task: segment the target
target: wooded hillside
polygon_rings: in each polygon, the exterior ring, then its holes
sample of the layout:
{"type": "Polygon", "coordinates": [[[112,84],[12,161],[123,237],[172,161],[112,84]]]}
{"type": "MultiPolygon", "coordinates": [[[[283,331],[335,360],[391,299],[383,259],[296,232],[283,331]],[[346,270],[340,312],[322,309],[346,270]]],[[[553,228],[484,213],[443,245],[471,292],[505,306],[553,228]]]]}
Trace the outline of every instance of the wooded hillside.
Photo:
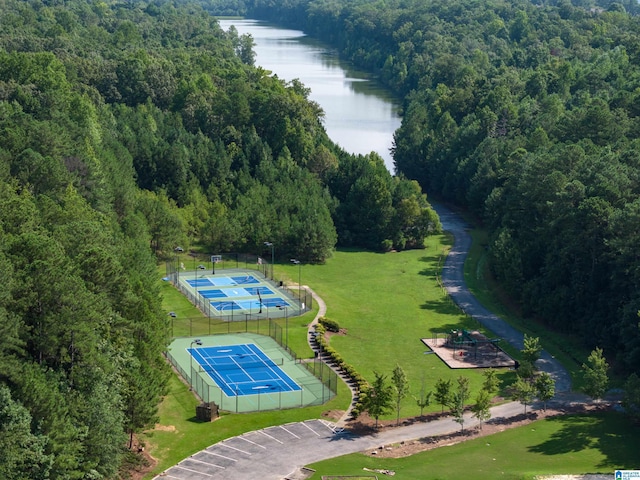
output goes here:
{"type": "Polygon", "coordinates": [[[170,341],[166,313],[161,310],[156,262],[171,255],[177,245],[209,252],[231,251],[261,253],[266,240],[278,245],[278,256],[290,255],[307,262],[323,262],[338,243],[382,249],[423,247],[422,239],[439,224],[417,182],[391,176],[377,155],[353,156],[339,150],[328,139],[322,125],[322,112],[298,81],[286,83],[253,66],[252,38],[221,30],[216,20],[198,6],[153,2],[3,0],[0,7],[0,273],[0,479],[115,479],[133,434],[153,424],[169,371],[160,354],[170,341]]]}
{"type": "MultiPolygon", "coordinates": [[[[457,0],[445,1],[398,0],[386,1],[293,0],[286,2],[254,0],[237,5],[255,18],[273,20],[302,30],[336,46],[344,57],[378,75],[381,81],[404,99],[403,124],[395,136],[394,159],[399,173],[418,181],[427,192],[467,208],[484,222],[490,233],[489,254],[494,275],[530,317],[538,317],[554,328],[577,336],[588,347],[603,346],[616,367],[629,371],[640,371],[640,257],[638,253],[640,234],[640,22],[637,2],[518,2],[457,0]]],[[[216,8],[218,2],[207,1],[208,8],[216,8]]]]}

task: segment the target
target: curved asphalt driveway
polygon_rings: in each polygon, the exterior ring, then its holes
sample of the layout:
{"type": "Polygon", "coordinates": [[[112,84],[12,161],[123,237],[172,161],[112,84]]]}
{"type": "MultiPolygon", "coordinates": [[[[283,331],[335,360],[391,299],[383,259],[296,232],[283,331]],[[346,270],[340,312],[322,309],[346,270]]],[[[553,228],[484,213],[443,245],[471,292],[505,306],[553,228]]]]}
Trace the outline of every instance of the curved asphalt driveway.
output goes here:
{"type": "MultiPolygon", "coordinates": [[[[469,227],[462,218],[443,205],[431,203],[439,216],[444,230],[451,232],[454,236],[454,244],[445,261],[442,276],[444,287],[455,302],[465,313],[471,316],[499,337],[520,350],[524,348],[524,335],[512,327],[499,317],[486,309],[471,293],[466,286],[464,279],[463,265],[471,245],[471,238],[467,231],[469,227]]],[[[571,379],[569,374],[559,362],[547,352],[543,351],[537,365],[539,369],[550,374],[555,381],[555,388],[558,393],[571,391],[571,379]]]]}
{"type": "MultiPolygon", "coordinates": [[[[156,479],[191,480],[250,480],[258,478],[262,480],[275,480],[305,478],[299,472],[304,465],[347,454],[368,450],[395,443],[449,433],[459,430],[460,426],[449,417],[434,421],[384,430],[372,435],[354,435],[332,423],[322,420],[312,420],[271,427],[227,439],[191,456],[157,476],[156,479]]],[[[471,315],[496,334],[521,350],[524,336],[482,306],[467,289],[463,279],[463,266],[471,241],[466,224],[450,210],[440,205],[433,205],[440,217],[444,229],[450,231],[455,237],[454,245],[446,259],[442,276],[445,287],[454,300],[467,314],[471,315]]],[[[552,375],[556,382],[556,392],[569,392],[571,385],[569,375],[559,363],[544,351],[538,367],[552,375]]],[[[520,403],[512,402],[491,408],[491,422],[522,414],[523,408],[520,403]]],[[[477,420],[468,412],[465,416],[465,429],[477,425],[477,420]]]]}

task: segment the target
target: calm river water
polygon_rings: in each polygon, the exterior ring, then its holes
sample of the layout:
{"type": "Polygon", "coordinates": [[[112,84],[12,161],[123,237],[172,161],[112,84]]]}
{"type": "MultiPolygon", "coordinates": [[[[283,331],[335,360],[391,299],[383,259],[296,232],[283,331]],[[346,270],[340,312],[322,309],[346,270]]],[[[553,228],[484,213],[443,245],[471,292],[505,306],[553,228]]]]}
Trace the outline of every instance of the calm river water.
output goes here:
{"type": "Polygon", "coordinates": [[[365,154],[375,151],[383,158],[388,169],[393,173],[395,169],[390,151],[394,132],[400,125],[399,109],[387,92],[375,84],[366,73],[357,71],[340,61],[336,53],[318,42],[308,37],[301,31],[285,29],[258,20],[220,19],[221,26],[225,31],[233,24],[241,35],[250,33],[255,41],[256,64],[272,72],[285,81],[299,79],[306,87],[311,89],[310,98],[321,106],[325,113],[324,125],[330,138],[348,152],[358,154],[365,154]]]}

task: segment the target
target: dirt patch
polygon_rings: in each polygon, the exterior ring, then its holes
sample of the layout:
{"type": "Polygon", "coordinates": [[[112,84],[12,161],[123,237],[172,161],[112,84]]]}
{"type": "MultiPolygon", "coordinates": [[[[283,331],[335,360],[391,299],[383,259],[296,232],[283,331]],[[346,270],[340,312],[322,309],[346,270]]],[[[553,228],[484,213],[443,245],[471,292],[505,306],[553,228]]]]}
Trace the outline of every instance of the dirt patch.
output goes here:
{"type": "Polygon", "coordinates": [[[322,413],[322,417],[331,421],[338,421],[344,415],[345,411],[341,410],[330,410],[322,413]]]}
{"type": "Polygon", "coordinates": [[[328,345],[332,336],[344,336],[348,334],[348,330],[344,328],[339,328],[339,332],[335,332],[325,331],[324,338],[327,342],[328,345]]]}
{"type": "Polygon", "coordinates": [[[164,425],[156,424],[154,428],[154,430],[160,431],[164,431],[175,432],[176,430],[175,426],[171,425],[164,425]]]}
{"type": "Polygon", "coordinates": [[[120,473],[120,478],[126,480],[140,480],[156,466],[158,460],[146,452],[145,445],[139,442],[137,437],[134,436],[132,447],[129,451],[127,458],[120,473]]]}
{"type": "MultiPolygon", "coordinates": [[[[501,418],[485,422],[482,427],[474,427],[459,431],[450,434],[421,438],[389,445],[384,445],[366,452],[367,454],[385,458],[400,458],[436,448],[453,445],[471,439],[489,436],[513,428],[529,424],[534,421],[550,417],[573,413],[584,413],[590,411],[604,410],[610,407],[606,404],[599,405],[581,405],[562,408],[557,408],[524,413],[515,417],[508,419],[501,418]]],[[[369,417],[365,413],[352,422],[347,428],[355,433],[370,434],[376,431],[375,420],[369,417]]],[[[400,426],[406,426],[418,422],[427,422],[449,416],[439,413],[417,417],[401,419],[400,426]]],[[[377,431],[396,427],[396,421],[379,421],[377,431]]]]}

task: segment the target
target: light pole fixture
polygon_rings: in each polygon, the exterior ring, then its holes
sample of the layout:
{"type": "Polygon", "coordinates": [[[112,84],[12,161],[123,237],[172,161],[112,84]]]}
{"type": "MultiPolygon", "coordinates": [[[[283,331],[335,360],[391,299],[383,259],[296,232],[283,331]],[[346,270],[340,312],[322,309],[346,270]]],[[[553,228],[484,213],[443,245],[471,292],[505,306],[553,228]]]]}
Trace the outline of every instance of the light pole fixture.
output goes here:
{"type": "Polygon", "coordinates": [[[264,245],[271,248],[271,279],[273,282],[274,278],[274,244],[271,242],[264,242],[264,245]]]}
{"type": "Polygon", "coordinates": [[[298,293],[299,309],[299,313],[302,314],[301,292],[301,263],[299,260],[295,259],[290,259],[290,260],[293,264],[298,265],[299,276],[298,287],[298,293]]]}
{"type": "Polygon", "coordinates": [[[285,312],[285,344],[288,348],[288,306],[286,305],[276,305],[276,307],[280,310],[284,310],[285,312]]]}
{"type": "Polygon", "coordinates": [[[192,366],[193,360],[193,345],[195,344],[200,346],[202,345],[202,341],[200,339],[196,339],[191,342],[190,347],[190,391],[194,390],[193,389],[193,364],[192,366]]]}

